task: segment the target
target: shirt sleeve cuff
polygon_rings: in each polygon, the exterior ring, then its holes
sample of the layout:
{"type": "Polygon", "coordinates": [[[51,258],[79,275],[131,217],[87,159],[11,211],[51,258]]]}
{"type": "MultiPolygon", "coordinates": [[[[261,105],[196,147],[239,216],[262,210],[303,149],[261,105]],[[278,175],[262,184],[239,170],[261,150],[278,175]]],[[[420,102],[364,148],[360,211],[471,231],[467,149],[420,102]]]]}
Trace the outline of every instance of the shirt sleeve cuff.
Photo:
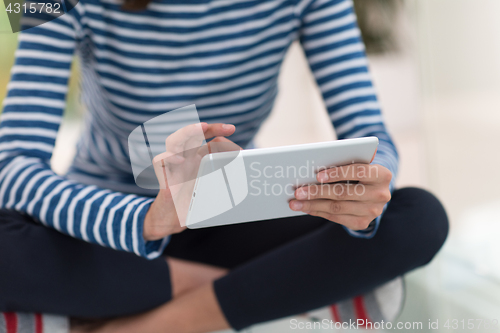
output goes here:
{"type": "Polygon", "coordinates": [[[154,241],[145,241],[145,252],[146,258],[150,259],[154,259],[157,258],[162,255],[163,252],[165,248],[168,244],[170,239],[170,235],[160,240],[154,241]]]}
{"type": "Polygon", "coordinates": [[[367,229],[354,231],[344,226],[344,228],[348,233],[349,234],[354,237],[361,238],[370,239],[374,237],[379,227],[381,219],[389,203],[388,203],[384,206],[382,214],[376,218],[372,221],[367,229]]]}
{"type": "Polygon", "coordinates": [[[143,234],[144,223],[145,217],[153,200],[151,199],[145,204],[138,208],[137,220],[136,235],[136,242],[137,246],[134,246],[134,252],[139,256],[144,257],[151,260],[157,258],[161,256],[170,239],[170,236],[164,238],[159,240],[153,241],[145,241],[143,234]]]}
{"type": "Polygon", "coordinates": [[[371,222],[369,227],[367,229],[354,231],[344,226],[344,228],[348,233],[350,235],[357,238],[362,238],[369,239],[373,238],[377,231],[380,223],[381,216],[379,216],[371,222]]]}

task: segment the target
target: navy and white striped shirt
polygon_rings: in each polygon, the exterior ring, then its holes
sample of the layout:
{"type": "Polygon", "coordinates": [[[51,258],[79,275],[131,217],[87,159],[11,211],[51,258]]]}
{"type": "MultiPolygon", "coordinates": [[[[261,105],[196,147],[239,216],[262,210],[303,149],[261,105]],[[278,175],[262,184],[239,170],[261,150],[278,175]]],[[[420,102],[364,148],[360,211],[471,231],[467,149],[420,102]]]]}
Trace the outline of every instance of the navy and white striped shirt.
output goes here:
{"type": "MultiPolygon", "coordinates": [[[[68,13],[52,21],[19,34],[19,44],[0,124],[0,206],[27,213],[45,225],[80,239],[151,258],[158,256],[168,240],[145,242],[142,233],[144,218],[153,198],[134,184],[126,141],[131,131],[143,122],[168,111],[196,103],[201,121],[235,124],[237,130],[231,139],[243,147],[249,143],[272,109],[277,91],[277,77],[285,54],[292,41],[300,40],[327,107],[330,117],[339,139],[373,135],[379,137],[380,145],[374,163],[384,165],[396,176],[398,161],[397,152],[385,128],[367,66],[367,62],[351,0],[153,0],[146,10],[138,12],[123,11],[119,0],[80,0],[79,4],[68,13]],[[70,68],[75,53],[79,57],[82,71],[82,97],[88,111],[84,134],[78,144],[77,154],[68,175],[62,177],[51,171],[50,160],[65,104],[70,68]]],[[[352,233],[368,238],[372,234],[352,233]]]]}

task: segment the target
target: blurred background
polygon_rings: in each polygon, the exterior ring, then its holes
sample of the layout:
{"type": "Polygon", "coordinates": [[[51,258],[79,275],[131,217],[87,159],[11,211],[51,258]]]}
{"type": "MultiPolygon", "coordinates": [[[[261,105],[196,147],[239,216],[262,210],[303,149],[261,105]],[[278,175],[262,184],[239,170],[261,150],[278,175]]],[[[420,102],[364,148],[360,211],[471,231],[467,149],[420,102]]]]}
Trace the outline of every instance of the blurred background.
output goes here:
{"type": "MultiPolygon", "coordinates": [[[[439,319],[442,324],[448,319],[500,319],[500,167],[500,0],[354,0],[369,56],[371,70],[389,129],[400,151],[401,163],[397,186],[416,186],[428,189],[439,197],[447,209],[451,224],[451,234],[443,250],[432,264],[407,276],[408,295],[400,321],[427,321],[439,319]]],[[[294,43],[289,52],[280,77],[281,91],[274,111],[258,135],[257,144],[262,147],[331,140],[335,137],[318,90],[299,45],[294,43]]],[[[78,64],[75,63],[65,120],[59,135],[52,168],[63,174],[72,158],[84,110],[78,102],[78,64]]],[[[16,44],[16,34],[0,34],[0,101],[4,98],[16,44]]],[[[496,329],[476,329],[472,331],[500,332],[498,324],[496,329]]]]}

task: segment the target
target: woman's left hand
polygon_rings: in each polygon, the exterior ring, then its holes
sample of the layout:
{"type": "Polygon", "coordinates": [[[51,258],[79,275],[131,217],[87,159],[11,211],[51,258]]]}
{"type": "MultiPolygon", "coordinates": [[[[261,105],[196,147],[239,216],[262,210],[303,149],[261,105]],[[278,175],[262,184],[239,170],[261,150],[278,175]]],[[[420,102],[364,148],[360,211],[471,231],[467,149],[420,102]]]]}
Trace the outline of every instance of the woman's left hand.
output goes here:
{"type": "Polygon", "coordinates": [[[385,167],[377,164],[353,164],[320,171],[317,175],[318,185],[310,185],[298,188],[295,192],[295,199],[290,201],[290,208],[295,211],[301,211],[310,215],[321,217],[340,224],[352,230],[365,230],[373,220],[382,214],[384,206],[391,198],[391,193],[389,187],[393,174],[385,167]]]}

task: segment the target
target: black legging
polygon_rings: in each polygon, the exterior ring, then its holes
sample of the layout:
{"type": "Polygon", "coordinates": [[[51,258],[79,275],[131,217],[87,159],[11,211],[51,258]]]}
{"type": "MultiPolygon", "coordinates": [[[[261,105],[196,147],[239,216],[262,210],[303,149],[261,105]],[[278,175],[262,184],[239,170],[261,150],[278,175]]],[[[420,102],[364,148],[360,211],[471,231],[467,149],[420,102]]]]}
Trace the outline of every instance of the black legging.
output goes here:
{"type": "MultiPolygon", "coordinates": [[[[361,239],[350,236],[341,226],[320,218],[307,216],[186,231],[173,236],[165,252],[169,256],[230,268],[232,272],[214,283],[216,295],[226,318],[233,328],[240,329],[258,323],[301,313],[370,291],[374,288],[430,261],[442,246],[448,234],[448,221],[443,207],[433,195],[421,189],[407,188],[395,191],[375,238],[361,239]]],[[[15,311],[53,313],[83,318],[107,318],[139,313],[156,307],[170,300],[171,295],[168,266],[163,258],[150,261],[125,252],[119,252],[71,238],[33,222],[27,217],[11,211],[0,210],[0,311],[15,311]]]]}

